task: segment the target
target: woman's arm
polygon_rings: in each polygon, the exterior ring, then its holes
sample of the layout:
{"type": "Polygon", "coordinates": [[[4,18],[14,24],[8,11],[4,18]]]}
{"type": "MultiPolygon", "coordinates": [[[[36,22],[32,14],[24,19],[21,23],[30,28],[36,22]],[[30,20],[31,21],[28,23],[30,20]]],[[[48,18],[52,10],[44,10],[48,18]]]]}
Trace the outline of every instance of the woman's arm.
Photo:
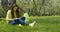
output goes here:
{"type": "Polygon", "coordinates": [[[14,18],[12,19],[11,12],[11,11],[10,9],[7,13],[6,20],[12,20],[18,19],[19,18],[14,18]]]}
{"type": "Polygon", "coordinates": [[[10,9],[7,13],[6,20],[13,20],[11,16],[11,11],[10,9]]]}

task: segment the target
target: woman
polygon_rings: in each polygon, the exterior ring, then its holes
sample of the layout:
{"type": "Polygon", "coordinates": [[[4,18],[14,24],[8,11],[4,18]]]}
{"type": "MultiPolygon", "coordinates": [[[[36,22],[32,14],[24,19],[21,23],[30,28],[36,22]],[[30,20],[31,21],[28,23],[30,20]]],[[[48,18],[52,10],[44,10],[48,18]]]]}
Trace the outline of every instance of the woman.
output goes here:
{"type": "Polygon", "coordinates": [[[26,12],[23,17],[20,18],[19,12],[19,8],[17,4],[13,4],[12,3],[11,8],[7,13],[7,15],[6,20],[10,21],[8,23],[13,25],[17,24],[26,25],[32,26],[36,23],[34,22],[30,24],[29,23],[25,21],[26,19],[27,21],[28,17],[24,17],[28,15],[26,12]]]}

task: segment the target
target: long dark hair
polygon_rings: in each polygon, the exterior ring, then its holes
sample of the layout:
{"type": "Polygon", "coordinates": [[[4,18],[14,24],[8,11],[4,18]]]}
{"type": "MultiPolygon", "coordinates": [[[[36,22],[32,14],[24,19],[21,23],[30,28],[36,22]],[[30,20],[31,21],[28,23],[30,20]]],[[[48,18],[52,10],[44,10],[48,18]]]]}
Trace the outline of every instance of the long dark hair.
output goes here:
{"type": "Polygon", "coordinates": [[[17,7],[17,10],[15,12],[18,19],[19,17],[19,8],[17,4],[12,4],[11,7],[11,12],[12,18],[16,18],[14,16],[14,7],[17,7]]]}

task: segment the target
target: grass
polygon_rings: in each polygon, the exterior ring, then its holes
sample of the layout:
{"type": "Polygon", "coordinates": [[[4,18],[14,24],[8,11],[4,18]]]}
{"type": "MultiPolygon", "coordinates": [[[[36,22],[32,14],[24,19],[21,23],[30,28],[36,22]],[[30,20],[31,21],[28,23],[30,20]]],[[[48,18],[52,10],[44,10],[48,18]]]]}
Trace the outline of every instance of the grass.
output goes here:
{"type": "Polygon", "coordinates": [[[45,16],[43,17],[30,17],[30,22],[36,21],[36,23],[34,27],[26,26],[21,26],[21,27],[17,25],[11,25],[7,24],[5,19],[0,19],[0,32],[60,32],[60,16],[45,16]]]}

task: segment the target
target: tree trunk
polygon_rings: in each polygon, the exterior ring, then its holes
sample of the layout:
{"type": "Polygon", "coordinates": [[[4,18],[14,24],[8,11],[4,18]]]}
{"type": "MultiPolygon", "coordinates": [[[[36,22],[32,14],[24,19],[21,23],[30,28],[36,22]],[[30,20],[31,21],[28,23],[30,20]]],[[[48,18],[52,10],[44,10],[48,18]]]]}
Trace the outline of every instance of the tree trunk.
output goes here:
{"type": "Polygon", "coordinates": [[[8,7],[10,10],[10,6],[14,3],[16,3],[16,0],[8,0],[8,7]]]}
{"type": "Polygon", "coordinates": [[[7,10],[8,12],[8,0],[1,0],[1,5],[3,9],[2,14],[1,12],[3,18],[4,16],[5,18],[6,14],[7,10]]]}
{"type": "Polygon", "coordinates": [[[10,4],[16,3],[16,0],[10,0],[8,1],[9,3],[10,4]]]}
{"type": "Polygon", "coordinates": [[[10,4],[16,3],[16,0],[1,0],[1,5],[3,9],[2,13],[1,14],[2,16],[0,17],[6,17],[7,12],[9,8],[8,6],[10,2],[10,4]]]}

